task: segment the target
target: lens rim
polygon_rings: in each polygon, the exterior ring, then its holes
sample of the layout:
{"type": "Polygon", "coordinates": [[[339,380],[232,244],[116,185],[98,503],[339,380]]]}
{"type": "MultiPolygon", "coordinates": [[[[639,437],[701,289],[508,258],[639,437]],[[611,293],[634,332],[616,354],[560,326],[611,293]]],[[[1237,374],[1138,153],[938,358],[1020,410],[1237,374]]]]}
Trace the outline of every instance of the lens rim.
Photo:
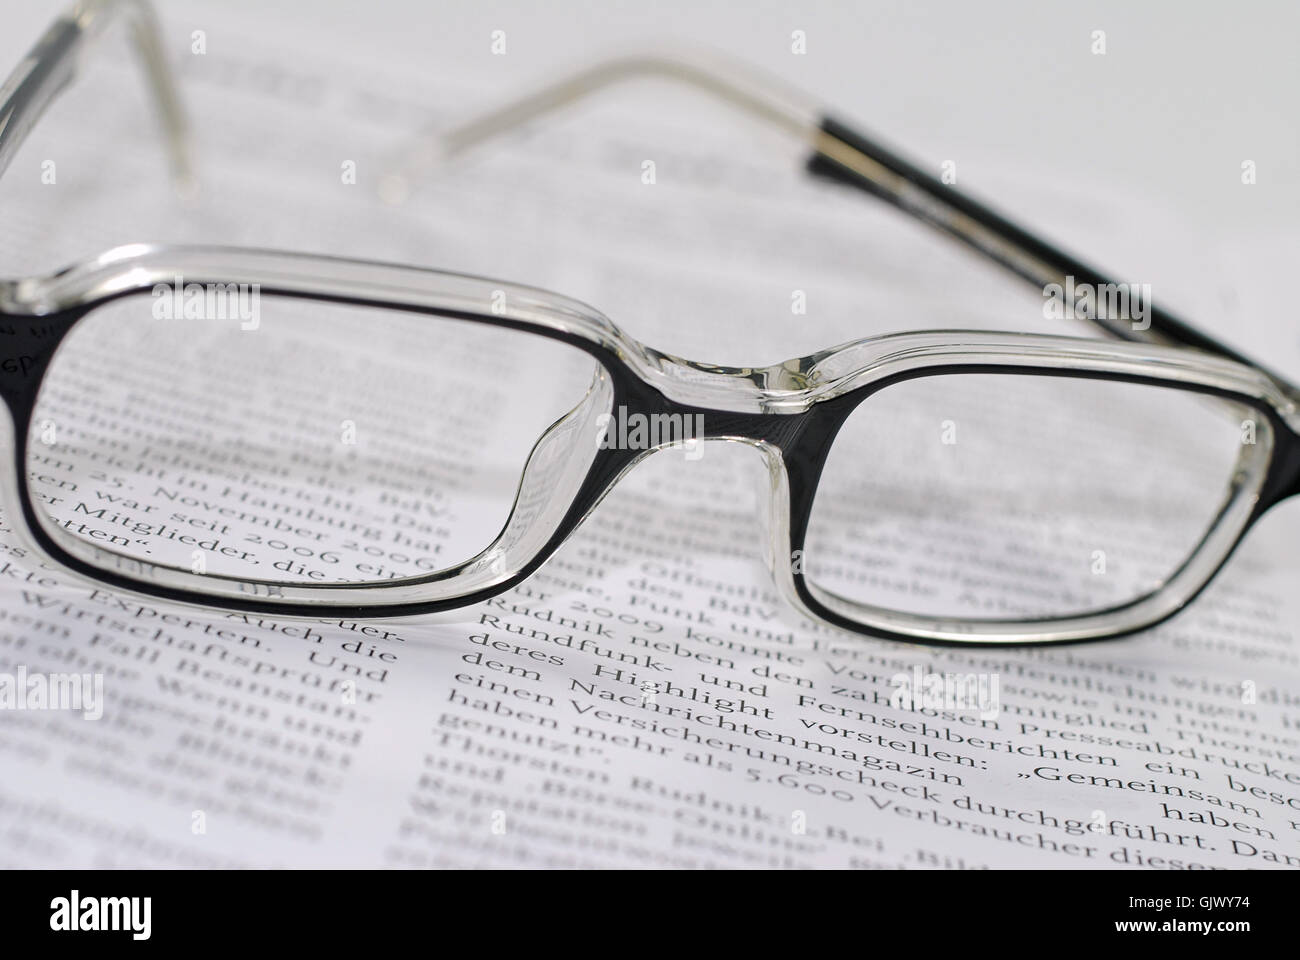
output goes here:
{"type": "Polygon", "coordinates": [[[971,618],[908,613],[845,598],[819,585],[801,568],[791,574],[790,587],[800,603],[813,615],[845,628],[886,638],[941,644],[1040,644],[1069,642],[1123,636],[1164,621],[1194,599],[1222,567],[1253,523],[1278,499],[1277,491],[1294,482],[1293,471],[1277,456],[1278,438],[1290,432],[1277,413],[1254,396],[1211,384],[1109,369],[1082,369],[1030,364],[960,363],[915,367],[884,376],[846,395],[823,426],[824,454],[792,518],[791,539],[793,551],[804,558],[816,493],[834,438],[852,413],[875,394],[895,384],[926,377],[986,374],[1040,376],[1132,383],[1211,396],[1241,405],[1259,414],[1259,427],[1248,457],[1238,461],[1238,478],[1245,474],[1205,535],[1161,586],[1133,600],[1087,613],[1061,616],[1013,618],[971,618]]]}
{"type": "MultiPolygon", "coordinates": [[[[613,452],[596,449],[595,418],[614,409],[615,390],[610,354],[586,337],[536,321],[528,322],[491,313],[411,303],[392,298],[333,295],[258,284],[261,295],[415,313],[507,327],[566,343],[593,357],[596,375],[583,401],[539,436],[528,456],[507,521],[496,540],[476,556],[456,566],[426,574],[380,582],[336,583],[278,581],[208,573],[143,562],[62,530],[44,513],[30,487],[26,457],[33,440],[36,403],[56,353],[78,323],[101,307],[127,297],[148,296],[151,284],[134,285],[41,318],[41,336],[33,339],[19,390],[0,389],[10,413],[7,443],[10,452],[4,501],[19,507],[15,533],[37,553],[97,586],[102,584],[179,603],[220,609],[303,617],[315,615],[412,616],[461,607],[494,596],[525,579],[554,551],[580,519],[572,514],[585,502],[593,506],[593,489],[603,489],[613,452]],[[522,489],[541,482],[557,490],[557,498],[523,530],[517,523],[522,489]],[[542,460],[553,466],[539,471],[542,460]]],[[[189,272],[185,283],[209,282],[199,277],[222,276],[221,283],[238,283],[230,275],[189,272]]],[[[507,288],[521,301],[535,303],[537,291],[520,287],[507,288]]],[[[550,306],[560,316],[571,307],[569,300],[556,296],[550,306]]],[[[488,303],[500,288],[494,285],[481,302],[488,303]]],[[[359,267],[386,268],[358,262],[359,267]]],[[[327,262],[331,258],[302,258],[327,262]]]]}

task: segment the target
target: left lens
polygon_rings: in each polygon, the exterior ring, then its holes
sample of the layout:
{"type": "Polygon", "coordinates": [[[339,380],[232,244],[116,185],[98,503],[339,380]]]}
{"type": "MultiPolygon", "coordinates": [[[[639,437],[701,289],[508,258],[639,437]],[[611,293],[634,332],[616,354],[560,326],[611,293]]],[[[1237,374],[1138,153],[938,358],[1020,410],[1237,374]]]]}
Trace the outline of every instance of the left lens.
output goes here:
{"type": "Polygon", "coordinates": [[[30,490],[47,525],[119,557],[184,571],[287,583],[379,582],[432,573],[463,564],[491,545],[510,515],[525,465],[538,438],[586,397],[599,367],[589,353],[554,339],[480,322],[258,293],[256,302],[198,300],[209,293],[199,284],[179,295],[169,290],[119,299],[82,318],[57,350],[40,391],[26,450],[30,490]]]}

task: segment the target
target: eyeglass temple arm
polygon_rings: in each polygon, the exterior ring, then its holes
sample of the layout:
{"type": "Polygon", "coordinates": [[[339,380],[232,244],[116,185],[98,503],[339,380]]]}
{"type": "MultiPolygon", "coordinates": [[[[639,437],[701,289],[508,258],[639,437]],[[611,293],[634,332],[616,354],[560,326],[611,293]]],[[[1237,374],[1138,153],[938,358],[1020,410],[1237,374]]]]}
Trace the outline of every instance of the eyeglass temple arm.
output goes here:
{"type": "Polygon", "coordinates": [[[178,180],[187,180],[190,173],[185,120],[174,81],[163,52],[156,16],[147,0],[84,0],[52,24],[0,89],[0,176],[6,170],[25,139],[44,112],[75,77],[79,59],[85,48],[110,24],[123,16],[130,21],[135,49],[143,65],[148,86],[163,126],[173,172],[178,180]]]}
{"type": "MultiPolygon", "coordinates": [[[[875,141],[831,117],[822,119],[807,166],[812,174],[850,185],[885,201],[966,244],[1043,290],[1054,283],[1064,288],[1069,277],[1076,289],[1089,285],[1095,291],[1115,284],[1098,270],[1031,233],[875,141]]],[[[1261,369],[1260,365],[1163,309],[1148,303],[1143,305],[1148,312],[1142,323],[1094,310],[1088,319],[1116,338],[1192,347],[1261,369]]]]}
{"type": "MultiPolygon", "coordinates": [[[[598,65],[528,95],[450,131],[426,133],[397,170],[386,178],[385,192],[393,199],[406,195],[420,169],[459,154],[523,124],[619,82],[643,76],[658,76],[691,86],[804,140],[813,148],[807,166],[810,173],[849,185],[879,198],[963,242],[1041,289],[1072,277],[1076,289],[1087,283],[1096,291],[1111,283],[1102,273],[1025,230],[880,144],[814,108],[810,102],[768,79],[712,57],[675,57],[652,54],[621,58],[598,65]]],[[[1096,311],[1088,318],[1108,334],[1121,339],[1192,347],[1259,368],[1297,396],[1300,389],[1224,344],[1153,304],[1143,304],[1149,322],[1136,326],[1129,320],[1096,311]]]]}
{"type": "Polygon", "coordinates": [[[602,62],[548,85],[449,130],[434,128],[426,130],[393,161],[381,189],[392,200],[404,199],[428,170],[529,122],[623,82],[648,77],[656,77],[684,85],[775,126],[807,142],[816,130],[817,113],[809,105],[793,99],[789,91],[768,84],[764,78],[726,63],[721,70],[712,58],[693,55],[667,55],[655,53],[626,56],[602,62]]]}

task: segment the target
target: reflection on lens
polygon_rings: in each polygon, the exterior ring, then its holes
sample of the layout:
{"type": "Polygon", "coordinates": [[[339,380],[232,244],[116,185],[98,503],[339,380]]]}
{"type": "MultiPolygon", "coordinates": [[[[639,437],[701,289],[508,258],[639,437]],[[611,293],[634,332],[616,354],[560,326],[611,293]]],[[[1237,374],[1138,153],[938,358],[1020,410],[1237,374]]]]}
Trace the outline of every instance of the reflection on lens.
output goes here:
{"type": "Polygon", "coordinates": [[[490,545],[509,516],[525,463],[539,436],[587,395],[598,367],[581,349],[535,335],[482,324],[405,312],[260,296],[255,319],[246,311],[160,310],[158,297],[136,296],[100,308],[80,322],[57,352],[38,398],[27,456],[30,487],[37,506],[61,530],[127,557],[200,573],[287,582],[375,582],[425,574],[462,564],[490,545]]]}
{"type": "Polygon", "coordinates": [[[815,498],[805,550],[805,573],[816,587],[850,601],[921,616],[998,620],[1087,614],[1134,601],[1156,590],[1186,561],[1210,529],[1229,496],[1244,445],[1264,441],[1251,410],[1235,403],[1167,387],[1067,377],[970,374],[925,376],[885,387],[852,412],[835,441],[815,498]]]}

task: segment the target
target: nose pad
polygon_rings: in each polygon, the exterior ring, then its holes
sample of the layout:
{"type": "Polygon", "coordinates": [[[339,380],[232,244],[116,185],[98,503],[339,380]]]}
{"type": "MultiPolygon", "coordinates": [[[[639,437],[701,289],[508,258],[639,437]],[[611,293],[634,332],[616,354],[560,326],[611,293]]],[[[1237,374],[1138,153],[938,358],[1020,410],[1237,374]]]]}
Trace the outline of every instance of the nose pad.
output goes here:
{"type": "MultiPolygon", "coordinates": [[[[0,470],[0,511],[20,545],[45,560],[44,552],[37,545],[27,526],[19,489],[19,474],[18,470],[0,470]]],[[[11,410],[4,402],[0,401],[0,456],[8,463],[13,463],[17,459],[21,466],[26,469],[26,451],[18,451],[17,428],[11,410]]]]}
{"type": "Polygon", "coordinates": [[[603,369],[597,373],[587,394],[579,404],[545,431],[534,446],[525,465],[510,516],[498,537],[491,545],[463,568],[462,574],[472,579],[471,588],[485,587],[509,579],[541,551],[557,530],[577,496],[596,456],[600,437],[605,433],[602,416],[610,412],[614,388],[603,369]]]}
{"type": "Polygon", "coordinates": [[[815,622],[819,618],[808,607],[796,589],[794,573],[804,574],[806,566],[802,551],[792,549],[789,478],[780,449],[769,444],[754,444],[764,458],[766,470],[756,476],[758,488],[762,553],[775,587],[782,598],[792,610],[815,622]]]}
{"type": "Polygon", "coordinates": [[[764,470],[755,472],[756,500],[759,513],[760,550],[774,582],[785,592],[785,581],[789,580],[791,561],[789,554],[789,498],[786,471],[778,449],[767,444],[754,444],[763,459],[764,470]]]}

